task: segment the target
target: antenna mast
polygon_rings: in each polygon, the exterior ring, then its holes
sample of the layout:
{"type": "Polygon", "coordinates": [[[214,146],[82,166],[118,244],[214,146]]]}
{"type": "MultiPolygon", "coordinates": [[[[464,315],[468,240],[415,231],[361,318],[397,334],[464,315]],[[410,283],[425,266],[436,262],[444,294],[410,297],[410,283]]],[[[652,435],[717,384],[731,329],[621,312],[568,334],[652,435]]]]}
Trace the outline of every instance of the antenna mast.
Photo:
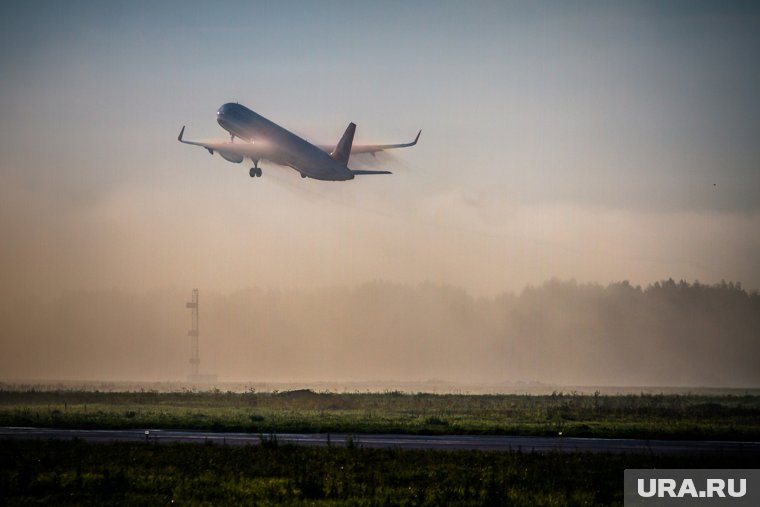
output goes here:
{"type": "Polygon", "coordinates": [[[199,291],[197,288],[192,290],[192,296],[191,301],[186,303],[186,308],[191,309],[191,329],[187,332],[191,339],[191,356],[189,361],[191,366],[189,380],[195,382],[216,382],[218,377],[214,374],[200,374],[200,367],[199,344],[199,291]]]}
{"type": "Polygon", "coordinates": [[[188,332],[188,334],[191,338],[191,353],[190,362],[191,368],[190,379],[193,380],[198,379],[199,375],[199,366],[200,362],[199,351],[199,292],[197,288],[192,290],[192,300],[186,303],[186,308],[191,309],[191,328],[188,332]]]}

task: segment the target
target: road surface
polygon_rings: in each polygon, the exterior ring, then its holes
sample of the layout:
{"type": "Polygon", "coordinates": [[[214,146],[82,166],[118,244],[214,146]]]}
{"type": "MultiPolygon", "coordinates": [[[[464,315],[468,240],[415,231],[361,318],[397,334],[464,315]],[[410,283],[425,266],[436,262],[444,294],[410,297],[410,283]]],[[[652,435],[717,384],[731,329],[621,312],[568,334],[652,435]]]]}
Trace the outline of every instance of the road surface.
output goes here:
{"type": "MultiPolygon", "coordinates": [[[[277,443],[325,446],[329,444],[344,446],[351,440],[356,446],[368,448],[505,451],[534,452],[540,453],[555,452],[632,453],[677,454],[743,454],[760,456],[760,442],[692,441],[583,438],[506,436],[456,435],[430,436],[379,434],[276,434],[277,443]]],[[[65,429],[18,427],[1,427],[0,439],[78,439],[92,442],[145,441],[162,443],[179,442],[213,443],[224,445],[257,445],[273,436],[245,433],[223,433],[200,431],[162,430],[147,429],[111,430],[65,429]]]]}

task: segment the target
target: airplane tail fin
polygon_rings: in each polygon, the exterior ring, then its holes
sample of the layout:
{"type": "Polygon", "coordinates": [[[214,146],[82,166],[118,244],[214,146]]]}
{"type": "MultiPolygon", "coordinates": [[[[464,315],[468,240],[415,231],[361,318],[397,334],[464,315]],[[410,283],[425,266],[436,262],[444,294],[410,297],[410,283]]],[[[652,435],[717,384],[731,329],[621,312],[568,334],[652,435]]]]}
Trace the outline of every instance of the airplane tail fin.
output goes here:
{"type": "Polygon", "coordinates": [[[347,165],[351,150],[356,126],[352,121],[348,126],[342,137],[333,151],[330,155],[334,159],[339,162],[347,165]]]}

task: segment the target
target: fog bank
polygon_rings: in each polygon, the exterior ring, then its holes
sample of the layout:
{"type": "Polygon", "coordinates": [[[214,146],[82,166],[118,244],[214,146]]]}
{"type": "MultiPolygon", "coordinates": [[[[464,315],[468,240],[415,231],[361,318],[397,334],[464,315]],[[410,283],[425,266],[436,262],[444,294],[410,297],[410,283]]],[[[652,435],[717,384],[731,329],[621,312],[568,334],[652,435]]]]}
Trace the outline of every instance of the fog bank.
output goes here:
{"type": "MultiPolygon", "coordinates": [[[[542,285],[491,298],[476,298],[457,287],[426,284],[416,286],[375,282],[354,287],[296,291],[274,291],[253,288],[229,294],[201,292],[201,372],[218,374],[221,381],[290,382],[422,381],[432,379],[468,383],[534,381],[563,385],[657,385],[727,387],[759,387],[760,376],[755,359],[760,356],[760,294],[743,290],[739,284],[701,285],[669,280],[641,288],[622,282],[605,286],[553,280],[542,285]]],[[[151,381],[184,379],[188,373],[190,312],[183,307],[190,291],[165,290],[139,294],[118,291],[68,292],[49,302],[36,298],[14,299],[3,304],[0,369],[3,380],[40,379],[86,379],[151,381]]]]}

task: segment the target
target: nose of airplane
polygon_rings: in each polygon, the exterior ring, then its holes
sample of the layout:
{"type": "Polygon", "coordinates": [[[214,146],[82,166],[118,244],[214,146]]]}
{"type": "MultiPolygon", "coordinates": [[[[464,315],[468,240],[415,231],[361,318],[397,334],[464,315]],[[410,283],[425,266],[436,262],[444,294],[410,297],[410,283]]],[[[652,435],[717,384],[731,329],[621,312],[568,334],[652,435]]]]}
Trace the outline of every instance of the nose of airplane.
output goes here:
{"type": "Polygon", "coordinates": [[[224,123],[234,122],[239,115],[240,107],[237,103],[224,103],[217,111],[217,122],[224,127],[224,123]]]}
{"type": "Polygon", "coordinates": [[[231,112],[230,108],[231,104],[227,103],[220,107],[217,111],[217,123],[221,126],[226,129],[228,121],[231,119],[231,112]]]}
{"type": "Polygon", "coordinates": [[[226,130],[234,137],[247,137],[246,135],[242,135],[241,125],[244,123],[242,113],[244,113],[245,108],[236,103],[224,103],[217,111],[217,122],[222,128],[226,130]]]}

